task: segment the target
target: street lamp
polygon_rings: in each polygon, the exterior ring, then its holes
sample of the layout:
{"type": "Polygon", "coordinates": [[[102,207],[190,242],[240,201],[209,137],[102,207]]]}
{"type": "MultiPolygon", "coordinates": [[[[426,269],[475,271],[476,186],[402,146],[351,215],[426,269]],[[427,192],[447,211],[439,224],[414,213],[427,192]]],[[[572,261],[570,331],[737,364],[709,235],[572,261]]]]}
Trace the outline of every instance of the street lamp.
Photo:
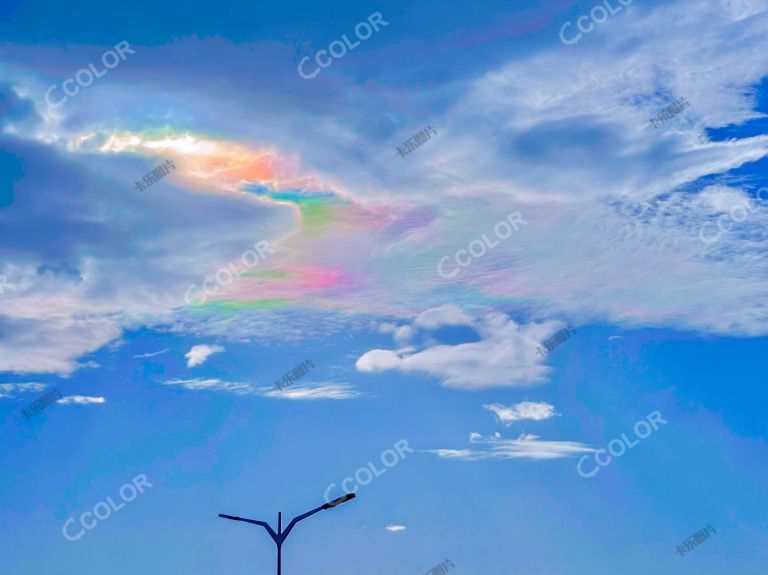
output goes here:
{"type": "Polygon", "coordinates": [[[281,575],[281,550],[283,543],[291,531],[298,522],[320,511],[333,508],[355,497],[355,493],[349,493],[292,519],[288,525],[285,531],[282,531],[282,515],[280,511],[278,514],[278,527],[277,534],[268,523],[261,521],[223,514],[217,516],[236,521],[240,521],[260,525],[265,528],[277,546],[277,575],[281,575]]]}

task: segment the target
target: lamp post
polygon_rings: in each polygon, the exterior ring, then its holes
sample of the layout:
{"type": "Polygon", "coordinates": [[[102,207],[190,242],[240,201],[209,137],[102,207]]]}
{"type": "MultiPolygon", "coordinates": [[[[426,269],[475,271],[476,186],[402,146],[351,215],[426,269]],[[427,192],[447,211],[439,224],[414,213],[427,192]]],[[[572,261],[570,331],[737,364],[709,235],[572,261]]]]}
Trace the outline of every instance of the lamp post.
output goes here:
{"type": "Polygon", "coordinates": [[[281,575],[281,551],[283,543],[291,531],[298,522],[320,511],[333,508],[355,497],[355,493],[348,493],[343,496],[296,517],[291,520],[285,531],[282,531],[282,515],[280,511],[278,514],[277,534],[274,530],[267,522],[238,517],[224,514],[220,514],[217,516],[236,521],[241,521],[253,524],[259,525],[265,528],[277,546],[277,575],[281,575]]]}

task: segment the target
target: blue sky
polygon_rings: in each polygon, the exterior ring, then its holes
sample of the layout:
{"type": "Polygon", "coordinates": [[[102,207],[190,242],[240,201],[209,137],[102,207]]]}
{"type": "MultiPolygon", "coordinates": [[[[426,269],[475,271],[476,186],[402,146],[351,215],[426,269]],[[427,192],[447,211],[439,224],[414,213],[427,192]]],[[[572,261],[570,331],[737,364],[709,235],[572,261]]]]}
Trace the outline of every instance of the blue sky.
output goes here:
{"type": "Polygon", "coordinates": [[[568,575],[622,573],[763,575],[768,567],[768,459],[765,379],[760,361],[766,345],[766,199],[766,5],[755,0],[633,1],[570,44],[559,41],[596,2],[486,2],[479,6],[430,2],[253,4],[243,2],[79,3],[77,9],[47,1],[15,0],[0,8],[0,422],[4,439],[0,448],[0,572],[26,575],[49,573],[274,573],[274,545],[260,527],[218,519],[218,512],[283,523],[341,493],[341,483],[404,439],[411,450],[343,505],[300,522],[283,549],[285,574],[423,574],[448,558],[458,574],[568,575]],[[316,55],[377,12],[387,24],[308,81],[296,69],[305,56],[314,70],[316,55]],[[86,513],[142,474],[152,486],[72,541],[86,513]],[[105,74],[55,106],[65,83],[123,41],[132,50],[105,74]],[[21,412],[52,387],[65,396],[28,420],[21,412]],[[602,467],[594,463],[621,434],[638,442],[602,467]],[[682,96],[690,105],[655,129],[648,121],[682,96]],[[305,376],[279,391],[274,383],[306,359],[314,363],[305,376]],[[140,193],[134,184],[169,159],[176,167],[140,193]],[[717,532],[682,556],[675,548],[708,524],[717,532]],[[396,149],[429,125],[435,135],[401,158],[396,149]],[[576,331],[545,355],[538,350],[569,323],[576,331]],[[636,423],[655,413],[665,422],[640,439],[636,423]]]}

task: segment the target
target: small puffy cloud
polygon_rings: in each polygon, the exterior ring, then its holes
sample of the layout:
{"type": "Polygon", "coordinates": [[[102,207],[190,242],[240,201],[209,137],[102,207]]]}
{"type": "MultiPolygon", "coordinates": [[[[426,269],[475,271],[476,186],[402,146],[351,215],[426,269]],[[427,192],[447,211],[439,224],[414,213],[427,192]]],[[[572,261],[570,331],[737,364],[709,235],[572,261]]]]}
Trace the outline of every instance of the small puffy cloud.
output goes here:
{"type": "Polygon", "coordinates": [[[405,531],[407,527],[403,525],[391,524],[385,527],[386,530],[392,532],[398,532],[405,531]]]}
{"type": "Polygon", "coordinates": [[[202,344],[193,346],[185,355],[187,362],[187,367],[194,367],[203,364],[212,354],[225,351],[224,347],[217,345],[202,344]]]}
{"type": "Polygon", "coordinates": [[[31,382],[26,382],[22,383],[8,383],[0,384],[0,398],[16,398],[18,395],[28,393],[39,393],[46,389],[46,385],[41,383],[31,382]]]}
{"type": "Polygon", "coordinates": [[[490,404],[485,404],[483,407],[495,414],[499,422],[506,426],[512,425],[515,421],[524,420],[533,420],[537,421],[549,419],[556,415],[554,410],[554,406],[545,402],[534,402],[524,401],[508,407],[498,403],[490,404]]]}
{"type": "Polygon", "coordinates": [[[357,360],[355,365],[358,370],[364,372],[372,372],[383,371],[399,367],[401,363],[401,358],[394,352],[389,350],[375,349],[365,353],[357,360]]]}
{"type": "Polygon", "coordinates": [[[388,322],[384,322],[377,326],[377,332],[384,334],[390,333],[394,333],[397,328],[396,325],[388,322]]]}
{"type": "Polygon", "coordinates": [[[74,395],[72,396],[67,396],[57,400],[57,403],[65,405],[83,405],[102,404],[106,403],[105,397],[94,396],[90,396],[74,395]]]}
{"type": "Polygon", "coordinates": [[[415,333],[414,327],[407,325],[398,326],[389,322],[385,322],[378,325],[377,328],[378,333],[387,334],[391,334],[396,342],[401,345],[404,345],[408,343],[415,333]]]}
{"type": "Polygon", "coordinates": [[[300,400],[342,400],[353,399],[358,397],[362,394],[348,384],[336,383],[322,383],[312,385],[294,386],[282,389],[273,389],[264,393],[264,396],[277,399],[300,400]]]}
{"type": "Polygon", "coordinates": [[[453,304],[447,304],[445,305],[429,309],[419,314],[414,322],[415,326],[424,329],[433,330],[445,326],[472,325],[472,319],[468,316],[457,306],[453,304]]]}
{"type": "Polygon", "coordinates": [[[569,441],[545,441],[534,435],[522,435],[517,439],[504,439],[498,433],[488,437],[484,437],[476,433],[470,433],[470,443],[478,447],[469,449],[439,449],[425,450],[442,458],[475,461],[489,459],[521,459],[544,460],[566,458],[580,454],[594,452],[594,449],[582,443],[569,441]]]}
{"type": "Polygon", "coordinates": [[[410,325],[403,325],[399,326],[388,322],[377,324],[376,330],[378,333],[385,334],[391,334],[396,343],[400,345],[407,345],[415,334],[416,330],[410,325]]]}
{"type": "Polygon", "coordinates": [[[396,329],[394,333],[394,338],[396,342],[401,345],[405,345],[410,341],[414,334],[414,330],[411,326],[405,325],[396,329]]]}

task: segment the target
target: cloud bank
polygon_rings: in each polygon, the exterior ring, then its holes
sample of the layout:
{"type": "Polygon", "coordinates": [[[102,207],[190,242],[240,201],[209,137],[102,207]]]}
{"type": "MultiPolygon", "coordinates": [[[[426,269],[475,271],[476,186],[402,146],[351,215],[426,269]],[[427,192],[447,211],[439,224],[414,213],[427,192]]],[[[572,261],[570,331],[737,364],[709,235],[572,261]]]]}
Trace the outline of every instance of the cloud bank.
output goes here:
{"type": "MultiPolygon", "coordinates": [[[[292,312],[409,319],[450,302],[461,310],[506,311],[522,306],[531,322],[473,343],[373,354],[360,361],[359,370],[394,369],[432,374],[453,387],[516,385],[545,380],[548,369],[530,360],[520,336],[552,317],[566,317],[579,324],[602,322],[624,327],[652,326],[742,336],[768,334],[767,209],[758,209],[710,246],[699,240],[702,225],[714,225],[731,199],[751,197],[763,183],[768,137],[730,129],[759,119],[758,90],[767,74],[768,12],[760,2],[694,0],[644,6],[637,2],[574,46],[542,41],[529,51],[500,55],[494,68],[457,75],[431,112],[439,136],[393,167],[395,148],[404,134],[423,121],[424,102],[433,102],[432,89],[415,87],[413,98],[399,98],[397,120],[387,117],[375,130],[370,127],[371,110],[391,110],[390,93],[338,76],[344,89],[316,105],[314,92],[275,101],[235,75],[224,107],[186,76],[176,86],[159,81],[166,66],[182,69],[194,60],[200,40],[183,40],[169,46],[139,47],[130,64],[56,110],[43,101],[47,85],[84,65],[82,48],[6,46],[0,66],[4,81],[3,155],[14,174],[13,203],[0,207],[0,277],[0,371],[67,375],[88,364],[84,358],[134,327],[164,324],[186,333],[225,338],[293,336],[292,312]],[[489,231],[501,214],[520,211],[529,225],[448,280],[437,274],[437,264],[489,231]],[[219,289],[203,306],[188,306],[183,295],[190,284],[200,285],[261,239],[277,249],[267,262],[219,289]],[[173,158],[179,168],[146,194],[135,193],[133,184],[162,158],[173,158]],[[656,130],[648,120],[680,96],[691,106],[656,130]],[[491,358],[487,376],[474,375],[479,351],[491,358]]],[[[410,345],[415,330],[462,325],[467,319],[443,310],[398,330],[397,345],[410,345]]],[[[212,40],[205,46],[213,61],[235,67],[252,58],[249,48],[212,40]]],[[[493,330],[484,319],[478,329],[493,330]]]]}

